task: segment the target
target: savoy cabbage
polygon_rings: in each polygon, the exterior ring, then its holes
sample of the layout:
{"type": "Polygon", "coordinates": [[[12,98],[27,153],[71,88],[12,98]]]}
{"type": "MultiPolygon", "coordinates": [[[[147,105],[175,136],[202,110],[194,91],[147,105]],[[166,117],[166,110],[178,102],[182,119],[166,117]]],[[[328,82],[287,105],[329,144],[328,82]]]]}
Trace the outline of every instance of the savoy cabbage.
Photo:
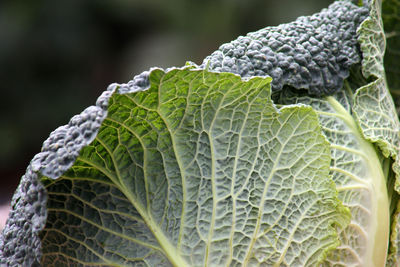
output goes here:
{"type": "Polygon", "coordinates": [[[400,124],[389,88],[396,99],[399,43],[396,21],[400,5],[394,1],[366,1],[362,4],[349,1],[337,1],[317,14],[275,27],[268,27],[223,45],[198,65],[190,62],[184,67],[164,70],[155,68],[141,74],[126,84],[112,84],[98,99],[96,105],[88,108],[52,133],[28,167],[13,198],[12,209],[0,240],[0,260],[2,266],[315,266],[399,266],[400,225],[399,176],[400,124]],[[384,33],[382,18],[390,32],[384,33]],[[386,60],[385,49],[391,57],[386,60]]]}

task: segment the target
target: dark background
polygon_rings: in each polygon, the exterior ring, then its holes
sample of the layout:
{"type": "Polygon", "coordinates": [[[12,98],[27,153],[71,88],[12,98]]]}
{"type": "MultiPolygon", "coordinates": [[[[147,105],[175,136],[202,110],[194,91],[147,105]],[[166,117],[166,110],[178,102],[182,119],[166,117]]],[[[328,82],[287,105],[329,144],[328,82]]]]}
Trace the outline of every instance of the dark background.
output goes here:
{"type": "Polygon", "coordinates": [[[134,76],[154,66],[162,67],[181,66],[188,60],[200,64],[203,58],[215,50],[222,44],[250,31],[291,21],[301,15],[310,15],[327,6],[331,1],[325,0],[142,0],[63,0],[9,1],[1,0],[0,5],[0,185],[0,205],[8,202],[20,179],[33,156],[40,151],[43,142],[52,130],[68,122],[72,116],[79,113],[89,105],[93,105],[100,94],[112,82],[125,83],[134,76]]]}

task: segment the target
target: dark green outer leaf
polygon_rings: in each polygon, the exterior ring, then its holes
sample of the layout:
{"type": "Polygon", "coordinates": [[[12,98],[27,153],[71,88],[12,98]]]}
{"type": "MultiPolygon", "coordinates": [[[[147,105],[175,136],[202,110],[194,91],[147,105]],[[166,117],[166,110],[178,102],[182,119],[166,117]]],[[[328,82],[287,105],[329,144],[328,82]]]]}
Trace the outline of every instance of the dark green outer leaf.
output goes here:
{"type": "Polygon", "coordinates": [[[110,94],[115,90],[115,86],[111,85],[97,100],[96,106],[91,106],[86,109],[80,114],[73,117],[70,121],[68,125],[61,126],[51,133],[49,137],[43,144],[42,151],[36,155],[29,165],[13,197],[11,205],[11,210],[6,225],[0,238],[0,265],[15,266],[36,266],[39,262],[41,258],[41,242],[38,235],[45,225],[47,214],[46,206],[47,198],[47,194],[43,186],[39,181],[38,172],[53,178],[57,178],[68,169],[72,166],[81,149],[92,141],[96,135],[99,127],[106,114],[106,110],[110,94]]]}

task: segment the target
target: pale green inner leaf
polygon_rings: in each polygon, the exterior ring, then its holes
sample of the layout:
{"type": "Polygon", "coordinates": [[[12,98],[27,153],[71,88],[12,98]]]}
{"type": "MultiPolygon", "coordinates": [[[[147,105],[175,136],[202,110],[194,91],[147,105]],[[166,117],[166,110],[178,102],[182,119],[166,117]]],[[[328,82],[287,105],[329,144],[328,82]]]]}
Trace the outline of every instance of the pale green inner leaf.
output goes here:
{"type": "Polygon", "coordinates": [[[337,231],[348,222],[349,212],[340,204],[330,173],[331,154],[329,144],[321,133],[318,116],[310,107],[299,105],[277,109],[270,99],[269,78],[254,78],[246,82],[234,74],[174,69],[166,73],[160,70],[153,71],[150,76],[151,88],[143,92],[113,95],[110,102],[108,114],[94,142],[82,150],[74,166],[56,181],[43,178],[49,193],[47,226],[42,234],[43,246],[43,265],[84,265],[203,266],[257,266],[261,264],[287,266],[301,265],[307,266],[319,263],[338,245],[337,231]]]}
{"type": "MultiPolygon", "coordinates": [[[[306,96],[301,96],[286,94],[279,100],[284,104],[302,103],[312,106],[318,114],[323,132],[331,145],[332,160],[330,169],[338,191],[340,200],[349,208],[352,215],[350,224],[340,232],[341,245],[332,253],[324,264],[328,266],[381,266],[386,260],[387,241],[389,234],[389,208],[385,175],[381,167],[380,157],[372,143],[366,140],[353,114],[352,108],[362,109],[359,103],[353,103],[353,96],[351,90],[344,90],[335,95],[322,99],[317,99],[306,96]]],[[[367,102],[360,99],[359,102],[367,102]]]]}

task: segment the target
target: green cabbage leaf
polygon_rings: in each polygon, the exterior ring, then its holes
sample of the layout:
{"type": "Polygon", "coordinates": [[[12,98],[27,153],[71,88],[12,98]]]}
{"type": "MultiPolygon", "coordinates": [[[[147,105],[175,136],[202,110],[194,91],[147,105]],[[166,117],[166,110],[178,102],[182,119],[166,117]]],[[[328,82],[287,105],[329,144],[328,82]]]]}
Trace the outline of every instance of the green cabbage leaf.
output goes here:
{"type": "Polygon", "coordinates": [[[0,265],[10,266],[254,266],[400,266],[400,125],[395,104],[399,87],[398,0],[384,0],[382,7],[380,1],[365,1],[363,8],[341,0],[315,16],[300,18],[291,24],[261,30],[222,46],[199,66],[191,62],[184,67],[165,70],[156,68],[137,76],[127,84],[113,84],[101,95],[96,104],[71,119],[70,123],[55,130],[44,143],[42,151],[32,160],[13,198],[12,210],[0,240],[0,265]],[[353,13],[344,26],[355,36],[349,36],[337,25],[318,24],[321,19],[336,19],[329,15],[340,7],[353,13]],[[274,47],[282,37],[294,30],[296,36],[288,36],[287,42],[302,40],[313,30],[315,35],[302,43],[314,45],[309,51],[295,46],[274,47]],[[330,46],[337,32],[348,37],[341,49],[330,46]],[[348,29],[364,16],[355,29],[348,29]],[[347,61],[341,53],[352,55],[347,61]],[[321,31],[331,36],[320,36],[321,31]],[[329,54],[329,63],[323,59],[329,54]]]}
{"type": "Polygon", "coordinates": [[[321,261],[328,251],[339,244],[336,227],[343,227],[350,218],[349,212],[340,204],[330,173],[330,147],[321,132],[317,114],[308,106],[290,106],[277,109],[270,98],[269,78],[255,78],[243,82],[239,76],[227,73],[209,73],[203,70],[177,69],[165,73],[160,69],[150,73],[150,88],[143,92],[123,94],[114,93],[109,102],[108,113],[94,141],[83,149],[72,168],[56,180],[43,178],[48,192],[48,223],[42,234],[44,265],[103,264],[112,266],[138,264],[153,266],[224,266],[229,265],[280,264],[290,266],[296,264],[313,265],[321,261]]]}

